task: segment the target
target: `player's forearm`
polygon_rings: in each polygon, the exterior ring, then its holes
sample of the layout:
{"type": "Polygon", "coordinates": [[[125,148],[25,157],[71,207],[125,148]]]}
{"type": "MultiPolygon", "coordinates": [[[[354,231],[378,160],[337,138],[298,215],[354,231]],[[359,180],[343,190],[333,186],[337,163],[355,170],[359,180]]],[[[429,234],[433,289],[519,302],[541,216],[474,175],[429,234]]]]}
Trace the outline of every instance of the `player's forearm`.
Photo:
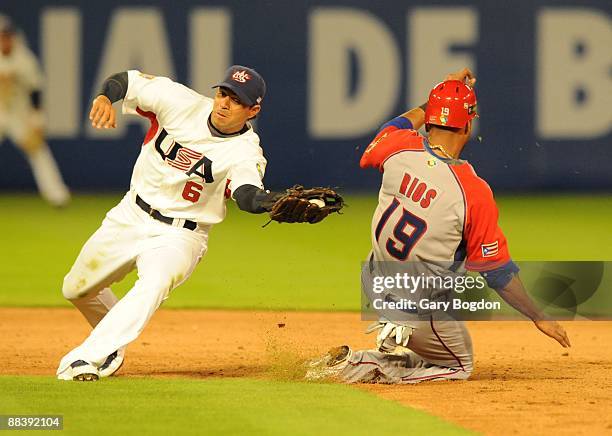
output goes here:
{"type": "Polygon", "coordinates": [[[423,125],[425,121],[425,115],[426,103],[410,110],[401,115],[403,117],[407,119],[411,122],[414,130],[420,129],[423,125]]]}
{"type": "Polygon", "coordinates": [[[266,212],[270,210],[270,205],[274,204],[274,200],[278,194],[274,192],[267,192],[253,185],[247,185],[243,185],[236,188],[233,194],[233,198],[235,199],[238,206],[241,210],[251,213],[258,214],[266,212]]]}
{"type": "Polygon", "coordinates": [[[389,121],[382,126],[380,130],[382,130],[389,126],[394,126],[400,129],[412,129],[416,130],[420,129],[423,125],[425,120],[425,113],[426,103],[420,106],[412,109],[400,115],[389,121]]]}
{"type": "Polygon", "coordinates": [[[107,78],[103,83],[101,87],[100,91],[98,95],[104,95],[113,103],[122,99],[126,96],[127,91],[128,87],[128,74],[125,70],[125,72],[117,73],[107,78]]]}
{"type": "Polygon", "coordinates": [[[514,275],[508,284],[504,288],[497,291],[502,298],[515,309],[527,317],[534,321],[541,320],[545,318],[542,312],[537,307],[533,301],[528,295],[518,275],[514,275]]]}

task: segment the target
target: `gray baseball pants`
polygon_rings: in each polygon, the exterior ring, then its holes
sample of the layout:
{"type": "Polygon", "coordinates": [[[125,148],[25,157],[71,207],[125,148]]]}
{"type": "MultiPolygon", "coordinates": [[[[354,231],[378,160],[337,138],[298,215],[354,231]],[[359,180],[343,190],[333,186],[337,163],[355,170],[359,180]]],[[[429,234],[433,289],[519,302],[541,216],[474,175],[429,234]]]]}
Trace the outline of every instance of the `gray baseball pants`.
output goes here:
{"type": "Polygon", "coordinates": [[[411,384],[429,380],[465,380],[471,375],[473,368],[473,354],[471,338],[464,323],[459,321],[449,320],[438,321],[431,319],[427,321],[416,321],[409,324],[414,328],[408,344],[409,351],[401,354],[390,354],[372,350],[357,351],[353,353],[346,366],[339,375],[344,382],[351,383],[364,382],[368,383],[411,384]]]}

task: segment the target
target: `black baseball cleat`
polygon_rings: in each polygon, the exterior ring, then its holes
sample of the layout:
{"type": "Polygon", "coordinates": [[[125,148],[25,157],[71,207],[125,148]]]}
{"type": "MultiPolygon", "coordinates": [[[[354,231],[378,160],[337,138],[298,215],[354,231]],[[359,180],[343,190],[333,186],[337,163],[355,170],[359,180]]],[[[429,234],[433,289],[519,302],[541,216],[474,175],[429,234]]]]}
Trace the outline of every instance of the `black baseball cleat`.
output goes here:
{"type": "Polygon", "coordinates": [[[81,360],[77,360],[71,364],[73,380],[76,381],[97,381],[99,378],[99,373],[98,368],[91,364],[85,361],[81,360]]]}

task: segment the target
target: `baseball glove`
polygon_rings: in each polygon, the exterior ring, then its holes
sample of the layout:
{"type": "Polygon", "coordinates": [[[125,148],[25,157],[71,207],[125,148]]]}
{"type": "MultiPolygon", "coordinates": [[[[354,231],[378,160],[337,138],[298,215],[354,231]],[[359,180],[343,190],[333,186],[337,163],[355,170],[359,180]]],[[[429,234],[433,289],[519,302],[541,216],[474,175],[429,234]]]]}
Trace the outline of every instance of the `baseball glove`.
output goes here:
{"type": "Polygon", "coordinates": [[[275,221],[291,223],[300,222],[307,222],[313,224],[321,221],[331,213],[340,211],[344,205],[344,201],[342,197],[330,188],[322,187],[318,187],[307,189],[300,185],[296,185],[277,195],[273,199],[269,208],[270,219],[275,221]]]}

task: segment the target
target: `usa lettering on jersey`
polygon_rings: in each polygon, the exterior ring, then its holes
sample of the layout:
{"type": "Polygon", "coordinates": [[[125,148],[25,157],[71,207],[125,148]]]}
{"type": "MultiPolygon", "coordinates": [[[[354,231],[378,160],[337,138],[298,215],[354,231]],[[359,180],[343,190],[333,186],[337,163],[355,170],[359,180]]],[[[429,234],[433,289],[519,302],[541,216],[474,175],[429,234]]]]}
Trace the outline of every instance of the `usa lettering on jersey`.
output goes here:
{"type": "Polygon", "coordinates": [[[211,183],[215,180],[212,175],[212,161],[205,156],[203,154],[185,147],[171,139],[166,142],[170,145],[165,147],[169,150],[164,152],[164,141],[168,136],[167,131],[163,128],[155,142],[155,149],[166,163],[172,167],[185,172],[188,175],[197,174],[207,183],[211,183]]]}

